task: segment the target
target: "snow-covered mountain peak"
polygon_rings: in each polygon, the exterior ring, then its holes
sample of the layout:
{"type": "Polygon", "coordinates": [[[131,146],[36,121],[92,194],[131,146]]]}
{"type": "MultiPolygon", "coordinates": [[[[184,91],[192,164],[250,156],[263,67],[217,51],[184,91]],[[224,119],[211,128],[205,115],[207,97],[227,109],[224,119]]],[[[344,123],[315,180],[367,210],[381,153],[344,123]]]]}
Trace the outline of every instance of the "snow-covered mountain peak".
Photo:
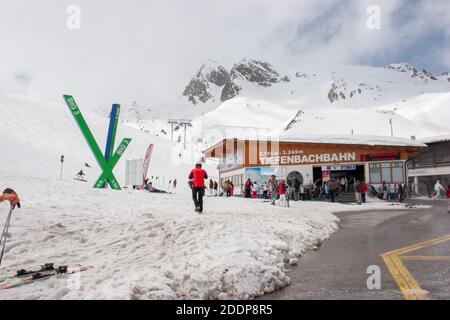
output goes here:
{"type": "Polygon", "coordinates": [[[408,74],[413,78],[417,78],[425,80],[431,80],[435,81],[438,80],[436,76],[432,73],[424,69],[420,71],[414,67],[407,63],[394,63],[387,66],[386,67],[387,69],[394,70],[399,72],[403,72],[408,74]]]}
{"type": "Polygon", "coordinates": [[[243,59],[237,63],[230,69],[218,62],[213,60],[209,60],[203,64],[199,70],[186,87],[182,95],[195,105],[199,103],[206,103],[220,97],[220,101],[223,102],[236,96],[241,92],[243,87],[246,83],[263,87],[269,87],[275,84],[283,82],[288,82],[291,80],[286,76],[280,75],[271,64],[263,61],[250,59],[243,59]]]}
{"type": "Polygon", "coordinates": [[[213,98],[218,88],[223,87],[229,79],[230,75],[226,68],[217,62],[212,60],[208,60],[207,62],[203,64],[197,73],[196,76],[191,79],[189,83],[186,87],[183,93],[183,96],[187,97],[189,101],[194,104],[198,104],[200,102],[205,103],[213,98]]]}

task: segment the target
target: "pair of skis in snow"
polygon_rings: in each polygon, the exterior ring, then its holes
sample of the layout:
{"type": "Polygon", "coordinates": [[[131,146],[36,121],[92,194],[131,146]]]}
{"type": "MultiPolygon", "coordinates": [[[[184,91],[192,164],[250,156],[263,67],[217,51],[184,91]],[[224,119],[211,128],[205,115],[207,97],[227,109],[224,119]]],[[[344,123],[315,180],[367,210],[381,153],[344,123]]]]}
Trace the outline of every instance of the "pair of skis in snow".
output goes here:
{"type": "Polygon", "coordinates": [[[85,271],[91,268],[90,266],[83,266],[80,264],[76,264],[72,266],[60,266],[56,267],[51,262],[50,264],[46,264],[37,269],[26,270],[24,269],[18,271],[15,275],[0,277],[0,291],[17,287],[35,282],[35,281],[47,279],[56,276],[68,274],[72,274],[80,272],[85,271]]]}

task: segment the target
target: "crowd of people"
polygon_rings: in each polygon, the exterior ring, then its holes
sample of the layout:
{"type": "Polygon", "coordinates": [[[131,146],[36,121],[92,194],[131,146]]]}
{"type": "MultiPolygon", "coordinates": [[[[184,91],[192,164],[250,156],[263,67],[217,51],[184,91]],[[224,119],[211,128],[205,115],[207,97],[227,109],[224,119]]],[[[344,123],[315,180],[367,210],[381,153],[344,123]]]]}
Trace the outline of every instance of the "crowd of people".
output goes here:
{"type": "MultiPolygon", "coordinates": [[[[373,197],[377,197],[384,200],[395,200],[399,202],[404,202],[407,196],[407,191],[405,185],[401,184],[395,184],[393,191],[390,185],[383,181],[377,191],[373,185],[367,185],[366,182],[355,178],[349,183],[346,177],[333,179],[329,181],[317,183],[311,182],[304,184],[296,178],[292,180],[288,183],[284,180],[278,181],[275,175],[272,175],[269,180],[259,184],[248,178],[241,187],[241,193],[245,198],[269,200],[272,205],[288,207],[291,199],[295,201],[316,200],[326,200],[331,202],[342,201],[344,194],[354,195],[355,203],[361,205],[367,201],[368,194],[373,197]]],[[[235,188],[234,183],[230,180],[225,180],[222,185],[212,179],[209,179],[208,187],[205,182],[208,178],[206,171],[202,169],[201,163],[198,163],[189,176],[190,186],[193,191],[193,197],[197,212],[202,212],[203,208],[203,197],[207,188],[208,188],[210,197],[222,196],[227,197],[233,197],[235,193],[235,188]]],[[[434,189],[436,194],[434,199],[440,199],[441,193],[446,191],[439,181],[437,181],[434,189]]],[[[450,184],[447,190],[447,196],[450,200],[450,184]]]]}

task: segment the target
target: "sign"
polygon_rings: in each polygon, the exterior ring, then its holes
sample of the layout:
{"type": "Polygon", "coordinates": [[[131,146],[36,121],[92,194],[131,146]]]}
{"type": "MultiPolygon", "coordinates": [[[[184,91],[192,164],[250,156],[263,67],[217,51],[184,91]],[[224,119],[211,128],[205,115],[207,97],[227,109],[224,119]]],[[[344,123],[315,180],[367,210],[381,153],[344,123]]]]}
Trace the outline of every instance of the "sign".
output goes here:
{"type": "Polygon", "coordinates": [[[361,155],[361,161],[365,162],[380,161],[387,161],[400,160],[401,158],[400,153],[382,153],[378,154],[373,154],[361,155]]]}
{"type": "Polygon", "coordinates": [[[141,159],[137,159],[139,160],[127,160],[126,163],[125,185],[130,186],[142,186],[143,166],[144,161],[141,159]]]}
{"type": "Polygon", "coordinates": [[[446,175],[450,175],[450,167],[438,167],[434,168],[430,168],[414,169],[408,170],[408,176],[411,177],[430,176],[446,175]]]}
{"type": "Polygon", "coordinates": [[[301,155],[273,156],[260,156],[260,161],[262,165],[273,165],[306,164],[328,163],[333,162],[352,162],[356,161],[356,152],[345,152],[343,153],[333,153],[311,154],[307,155],[305,154],[301,155]]]}
{"type": "Polygon", "coordinates": [[[322,171],[352,171],[356,170],[356,165],[352,164],[348,164],[340,165],[342,164],[338,164],[336,165],[332,165],[322,166],[322,171]]]}
{"type": "Polygon", "coordinates": [[[322,178],[323,182],[331,181],[331,171],[322,171],[322,178]]]}

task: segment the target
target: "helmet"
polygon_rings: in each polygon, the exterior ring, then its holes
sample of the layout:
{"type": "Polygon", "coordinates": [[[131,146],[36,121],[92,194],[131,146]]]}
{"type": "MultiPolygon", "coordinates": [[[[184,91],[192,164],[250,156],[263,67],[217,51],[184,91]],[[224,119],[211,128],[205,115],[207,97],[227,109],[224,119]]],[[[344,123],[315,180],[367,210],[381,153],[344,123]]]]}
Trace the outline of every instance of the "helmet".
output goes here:
{"type": "Polygon", "coordinates": [[[202,167],[202,163],[201,162],[197,162],[195,165],[196,168],[201,168],[202,167]]]}

